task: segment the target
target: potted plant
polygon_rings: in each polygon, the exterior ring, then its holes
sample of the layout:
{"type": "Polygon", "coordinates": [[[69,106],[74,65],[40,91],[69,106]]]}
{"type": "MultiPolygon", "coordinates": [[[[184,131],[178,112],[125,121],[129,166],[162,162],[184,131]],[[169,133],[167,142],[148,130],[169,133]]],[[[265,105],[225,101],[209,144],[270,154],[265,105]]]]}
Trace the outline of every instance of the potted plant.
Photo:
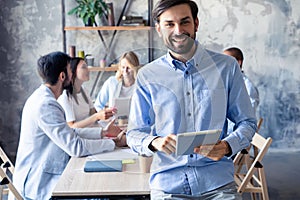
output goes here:
{"type": "Polygon", "coordinates": [[[96,19],[95,21],[97,14],[100,20],[104,13],[105,16],[107,12],[107,4],[103,1],[105,0],[74,0],[79,4],[68,12],[69,15],[75,14],[77,17],[81,18],[86,26],[92,26],[95,24],[97,27],[96,19]]]}

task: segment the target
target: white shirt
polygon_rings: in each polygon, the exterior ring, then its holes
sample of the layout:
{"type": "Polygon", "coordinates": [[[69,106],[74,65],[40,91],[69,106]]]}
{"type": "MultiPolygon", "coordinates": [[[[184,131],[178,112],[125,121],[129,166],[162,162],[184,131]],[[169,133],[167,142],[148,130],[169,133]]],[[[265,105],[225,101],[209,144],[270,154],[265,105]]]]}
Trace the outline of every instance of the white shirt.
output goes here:
{"type": "Polygon", "coordinates": [[[88,99],[88,104],[85,100],[83,96],[82,92],[77,93],[77,95],[78,105],[77,103],[74,98],[74,97],[70,95],[68,98],[66,91],[67,90],[64,90],[62,95],[57,100],[63,108],[65,112],[67,122],[80,121],[90,116],[90,109],[92,109],[94,107],[91,99],[89,95],[87,94],[89,94],[84,87],[82,87],[82,91],[83,89],[88,99]]]}
{"type": "Polygon", "coordinates": [[[119,97],[122,97],[127,98],[132,96],[134,88],[135,88],[134,84],[128,87],[122,86],[119,97]]]}

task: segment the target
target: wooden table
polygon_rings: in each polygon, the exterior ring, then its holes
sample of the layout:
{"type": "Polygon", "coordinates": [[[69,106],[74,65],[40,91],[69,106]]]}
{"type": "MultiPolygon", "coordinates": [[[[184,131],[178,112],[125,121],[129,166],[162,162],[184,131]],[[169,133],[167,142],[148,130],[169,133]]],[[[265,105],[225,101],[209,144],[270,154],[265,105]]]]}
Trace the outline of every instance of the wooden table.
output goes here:
{"type": "MultiPolygon", "coordinates": [[[[82,198],[93,197],[108,197],[111,199],[117,199],[123,197],[136,197],[139,199],[149,199],[150,194],[149,181],[149,173],[141,173],[139,167],[138,159],[131,159],[128,161],[136,161],[131,164],[123,164],[123,168],[122,172],[89,172],[87,173],[83,171],[85,160],[94,159],[90,157],[86,157],[78,158],[72,157],[69,162],[61,177],[52,194],[52,199],[82,198]]],[[[116,160],[120,154],[119,154],[117,150],[109,154],[113,153],[116,160]]],[[[100,154],[98,154],[96,159],[99,159],[100,154]]]]}

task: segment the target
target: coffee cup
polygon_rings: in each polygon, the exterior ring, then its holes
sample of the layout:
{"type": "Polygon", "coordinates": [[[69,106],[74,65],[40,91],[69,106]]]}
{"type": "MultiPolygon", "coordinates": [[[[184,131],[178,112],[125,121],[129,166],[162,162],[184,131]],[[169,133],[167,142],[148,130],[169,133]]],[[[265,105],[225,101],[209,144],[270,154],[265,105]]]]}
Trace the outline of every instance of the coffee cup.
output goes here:
{"type": "Polygon", "coordinates": [[[153,159],[152,155],[151,157],[148,157],[143,155],[139,155],[139,162],[140,172],[144,173],[148,173],[150,172],[151,164],[153,159]]]}
{"type": "Polygon", "coordinates": [[[86,62],[88,66],[94,66],[94,57],[90,56],[87,56],[86,58],[86,62]]]}

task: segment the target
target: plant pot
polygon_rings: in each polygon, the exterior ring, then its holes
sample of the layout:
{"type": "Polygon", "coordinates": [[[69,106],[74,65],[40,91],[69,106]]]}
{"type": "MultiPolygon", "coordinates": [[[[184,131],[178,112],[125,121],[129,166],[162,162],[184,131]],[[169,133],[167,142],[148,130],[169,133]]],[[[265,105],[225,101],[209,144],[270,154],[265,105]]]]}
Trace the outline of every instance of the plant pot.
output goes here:
{"type": "Polygon", "coordinates": [[[91,19],[90,17],[85,25],[86,26],[93,26],[93,24],[91,19]]]}

